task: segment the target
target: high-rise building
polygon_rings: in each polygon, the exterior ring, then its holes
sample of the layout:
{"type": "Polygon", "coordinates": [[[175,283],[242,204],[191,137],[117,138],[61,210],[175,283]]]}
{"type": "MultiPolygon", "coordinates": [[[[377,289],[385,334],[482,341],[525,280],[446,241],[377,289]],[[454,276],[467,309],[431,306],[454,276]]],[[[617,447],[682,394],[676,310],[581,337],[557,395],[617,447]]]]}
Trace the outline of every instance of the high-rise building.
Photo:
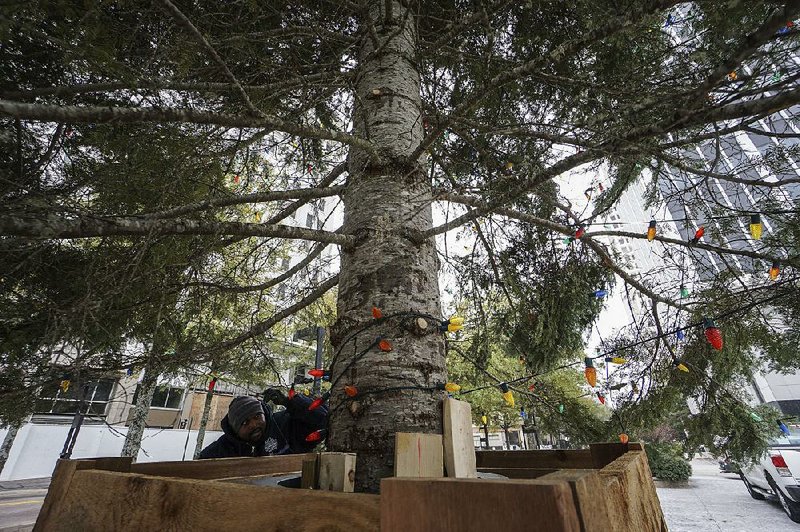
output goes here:
{"type": "MultiPolygon", "coordinates": [[[[790,183],[780,187],[755,185],[751,182],[772,183],[800,178],[800,159],[797,155],[798,140],[791,135],[800,135],[800,127],[790,119],[791,110],[761,120],[746,131],[707,141],[683,153],[679,165],[660,167],[658,182],[658,202],[664,206],[657,212],[650,212],[644,206],[647,195],[644,184],[650,180],[649,169],[622,196],[615,210],[604,218],[605,227],[610,229],[645,232],[649,218],[657,219],[659,234],[678,237],[688,242],[699,228],[704,227],[706,241],[737,250],[759,251],[761,243],[750,236],[749,227],[752,215],[759,214],[765,237],[773,233],[775,219],[789,211],[796,211],[800,198],[800,183],[790,183]]],[[[733,269],[740,273],[734,282],[742,283],[744,291],[751,283],[766,279],[770,265],[746,257],[731,255],[725,257],[697,248],[674,254],[665,253],[668,248],[656,248],[645,240],[613,238],[611,243],[627,270],[637,277],[644,278],[659,293],[675,292],[678,285],[706,284],[723,271],[733,269]]],[[[780,374],[765,369],[751,382],[753,401],[774,405],[787,415],[800,415],[800,372],[780,374]]]]}

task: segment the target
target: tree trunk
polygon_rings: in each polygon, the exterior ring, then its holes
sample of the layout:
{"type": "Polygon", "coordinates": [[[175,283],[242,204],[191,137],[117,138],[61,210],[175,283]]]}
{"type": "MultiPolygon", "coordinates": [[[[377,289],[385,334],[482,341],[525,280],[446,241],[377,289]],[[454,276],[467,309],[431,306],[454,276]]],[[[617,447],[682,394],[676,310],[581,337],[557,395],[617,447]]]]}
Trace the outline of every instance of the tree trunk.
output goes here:
{"type": "Polygon", "coordinates": [[[213,390],[208,389],[205,397],[203,410],[198,429],[195,451],[192,459],[197,460],[203,448],[203,443],[207,424],[210,413],[211,406],[213,395],[213,390]]]}
{"type": "Polygon", "coordinates": [[[22,425],[22,421],[8,425],[8,431],[4,438],[1,446],[0,444],[0,474],[1,474],[9,456],[12,447],[19,429],[22,425]]]}
{"type": "Polygon", "coordinates": [[[147,418],[153,395],[155,390],[159,373],[154,365],[148,364],[145,368],[145,373],[141,383],[139,385],[136,404],[134,406],[134,414],[131,420],[123,447],[121,456],[125,457],[127,456],[132,457],[135,461],[141,446],[141,442],[146,423],[147,418]]]}
{"type": "Polygon", "coordinates": [[[411,312],[440,316],[437,257],[433,238],[421,242],[412,235],[432,227],[431,184],[420,161],[408,161],[423,136],[419,75],[413,62],[417,37],[412,16],[406,17],[405,8],[397,1],[371,0],[369,13],[380,48],[378,52],[372,39],[366,39],[360,52],[353,120],[355,133],[372,141],[381,157],[373,159],[366,151],[351,147],[348,160],[349,176],[344,196],[344,234],[357,235],[355,245],[342,251],[337,309],[338,319],[331,336],[336,355],[331,367],[332,379],[329,446],[332,450],[357,452],[356,490],[378,492],[380,479],[393,474],[394,432],[442,433],[442,392],[434,389],[446,380],[444,340],[434,324],[429,324],[426,334],[412,331],[413,318],[392,315],[411,312]],[[374,345],[380,335],[392,344],[391,352],[381,351],[374,345]],[[349,399],[342,390],[348,384],[356,386],[360,395],[349,399]],[[381,309],[385,319],[375,322],[370,314],[373,304],[381,309]],[[414,389],[387,390],[400,386],[414,389]]]}

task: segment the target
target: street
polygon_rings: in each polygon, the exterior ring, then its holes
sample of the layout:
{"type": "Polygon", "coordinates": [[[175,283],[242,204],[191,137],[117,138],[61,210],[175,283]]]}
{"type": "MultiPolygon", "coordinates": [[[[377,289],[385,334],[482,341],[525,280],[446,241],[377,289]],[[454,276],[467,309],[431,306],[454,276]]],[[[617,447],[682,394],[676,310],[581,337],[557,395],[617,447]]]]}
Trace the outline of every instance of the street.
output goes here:
{"type": "Polygon", "coordinates": [[[717,462],[704,459],[696,459],[692,461],[693,474],[688,484],[681,487],[666,487],[664,483],[657,482],[657,490],[661,504],[670,532],[740,532],[760,531],[758,532],[789,531],[799,529],[800,525],[791,521],[776,501],[758,501],[751,498],[737,474],[720,473],[717,462]]]}
{"type": "Polygon", "coordinates": [[[0,532],[14,532],[31,530],[41,507],[49,484],[49,479],[33,479],[29,480],[0,482],[0,532]]]}

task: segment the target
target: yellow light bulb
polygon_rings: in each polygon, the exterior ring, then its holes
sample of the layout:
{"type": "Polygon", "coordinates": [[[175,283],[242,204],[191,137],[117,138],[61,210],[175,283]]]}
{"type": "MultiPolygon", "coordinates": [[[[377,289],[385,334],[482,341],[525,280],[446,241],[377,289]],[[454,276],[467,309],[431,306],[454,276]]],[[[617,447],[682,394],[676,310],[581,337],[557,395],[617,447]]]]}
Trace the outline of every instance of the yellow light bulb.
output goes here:
{"type": "Polygon", "coordinates": [[[510,390],[508,391],[503,393],[502,396],[508,406],[513,407],[515,406],[515,403],[512,391],[510,390]]]}

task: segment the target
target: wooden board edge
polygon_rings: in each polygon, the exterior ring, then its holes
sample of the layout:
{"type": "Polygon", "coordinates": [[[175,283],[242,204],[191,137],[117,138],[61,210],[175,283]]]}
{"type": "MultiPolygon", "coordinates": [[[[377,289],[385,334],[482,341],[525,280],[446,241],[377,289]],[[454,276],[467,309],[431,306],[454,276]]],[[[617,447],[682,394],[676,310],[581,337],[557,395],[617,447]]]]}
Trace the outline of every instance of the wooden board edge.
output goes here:
{"type": "Polygon", "coordinates": [[[276,473],[288,474],[302,469],[302,460],[309,454],[293,454],[289,455],[258,457],[243,457],[186,461],[142,462],[131,465],[131,473],[163,477],[167,477],[209,480],[241,476],[276,473]]]}
{"type": "Polygon", "coordinates": [[[81,470],[104,470],[124,472],[131,471],[132,457],[100,457],[91,459],[58,459],[52,475],[49,487],[33,528],[34,531],[39,532],[51,529],[54,524],[53,516],[58,514],[62,503],[69,490],[75,472],[81,470]]]}
{"type": "Polygon", "coordinates": [[[360,493],[343,493],[230,483],[226,484],[204,480],[156,476],[95,470],[74,471],[71,488],[59,513],[53,515],[56,525],[45,530],[73,530],[72,524],[79,518],[85,519],[81,526],[83,530],[129,530],[206,529],[214,523],[227,524],[231,529],[264,530],[284,530],[289,524],[299,530],[339,530],[343,531],[378,530],[380,514],[380,496],[360,493]],[[265,515],[264,519],[254,513],[252,524],[243,509],[253,504],[265,515]],[[270,528],[269,515],[280,516],[275,528],[270,528]],[[327,516],[331,516],[331,526],[321,527],[327,516]]]}

